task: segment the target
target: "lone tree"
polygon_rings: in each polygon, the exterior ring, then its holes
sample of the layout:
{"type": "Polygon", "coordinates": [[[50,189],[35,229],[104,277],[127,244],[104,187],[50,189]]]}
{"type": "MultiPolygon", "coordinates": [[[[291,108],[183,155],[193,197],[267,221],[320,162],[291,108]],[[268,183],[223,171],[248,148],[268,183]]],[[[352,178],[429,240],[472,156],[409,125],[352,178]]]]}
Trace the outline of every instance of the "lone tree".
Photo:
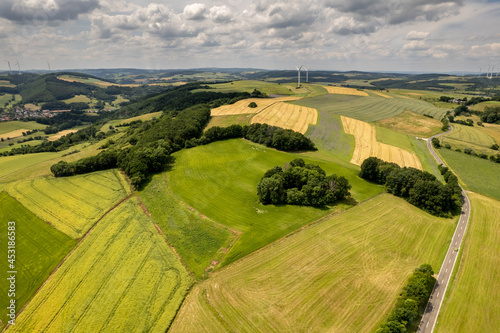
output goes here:
{"type": "Polygon", "coordinates": [[[256,108],[258,106],[255,102],[252,102],[247,106],[251,108],[256,108]]]}

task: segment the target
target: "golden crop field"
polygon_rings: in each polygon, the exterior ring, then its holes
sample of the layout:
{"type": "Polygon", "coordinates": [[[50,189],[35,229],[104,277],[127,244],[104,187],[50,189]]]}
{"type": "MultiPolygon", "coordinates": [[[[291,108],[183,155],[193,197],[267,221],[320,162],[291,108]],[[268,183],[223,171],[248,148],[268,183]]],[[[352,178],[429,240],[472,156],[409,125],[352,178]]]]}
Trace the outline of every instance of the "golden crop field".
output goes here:
{"type": "Polygon", "coordinates": [[[62,137],[63,136],[68,134],[77,132],[77,130],[73,130],[69,129],[68,130],[64,130],[57,133],[53,135],[48,138],[48,141],[54,141],[62,137]]]}
{"type": "Polygon", "coordinates": [[[18,129],[7,133],[1,134],[0,133],[0,138],[3,138],[4,140],[8,138],[13,139],[11,138],[16,138],[22,136],[22,133],[28,131],[27,129],[18,129]]]}
{"type": "Polygon", "coordinates": [[[133,198],[123,203],[107,215],[88,235],[69,256],[18,316],[15,326],[11,326],[6,332],[165,332],[169,326],[193,281],[152,221],[142,210],[137,199],[133,198]]]}
{"type": "Polygon", "coordinates": [[[348,95],[365,96],[369,96],[366,92],[357,90],[358,89],[342,87],[330,86],[324,86],[325,90],[326,88],[329,94],[341,94],[348,95]]]}
{"type": "Polygon", "coordinates": [[[415,153],[393,146],[381,143],[377,141],[375,127],[366,122],[343,116],[341,117],[345,132],[355,136],[355,148],[352,158],[350,162],[356,165],[361,165],[366,158],[374,156],[386,161],[395,163],[403,167],[411,167],[423,170],[420,161],[415,153]]]}
{"type": "Polygon", "coordinates": [[[339,215],[333,216],[262,249],[216,272],[208,279],[195,286],[187,297],[169,331],[173,333],[182,332],[374,332],[390,312],[407,279],[415,268],[424,263],[430,263],[435,269],[440,266],[453,232],[455,219],[445,219],[432,216],[411,205],[404,200],[388,194],[382,194],[350,209],[339,215]]]}
{"type": "Polygon", "coordinates": [[[250,124],[257,123],[265,123],[271,125],[293,130],[304,134],[307,130],[309,126],[317,123],[318,113],[316,109],[282,102],[278,102],[271,105],[264,110],[253,117],[250,124]]]}
{"type": "Polygon", "coordinates": [[[57,178],[50,176],[15,182],[6,186],[7,192],[32,211],[36,216],[49,223],[72,238],[81,238],[92,226],[97,221],[111,208],[130,193],[130,187],[122,174],[115,170],[110,170],[69,177],[57,178]]]}
{"type": "Polygon", "coordinates": [[[226,115],[247,114],[253,114],[258,113],[262,111],[268,107],[276,103],[280,102],[296,100],[300,99],[300,97],[280,97],[278,98],[253,98],[241,100],[233,104],[228,105],[224,105],[217,108],[211,110],[211,115],[214,116],[226,115]],[[251,108],[247,106],[252,102],[256,102],[257,106],[256,108],[251,108]]]}
{"type": "Polygon", "coordinates": [[[382,97],[387,98],[392,98],[394,97],[378,92],[374,91],[370,91],[373,93],[382,97]]]}

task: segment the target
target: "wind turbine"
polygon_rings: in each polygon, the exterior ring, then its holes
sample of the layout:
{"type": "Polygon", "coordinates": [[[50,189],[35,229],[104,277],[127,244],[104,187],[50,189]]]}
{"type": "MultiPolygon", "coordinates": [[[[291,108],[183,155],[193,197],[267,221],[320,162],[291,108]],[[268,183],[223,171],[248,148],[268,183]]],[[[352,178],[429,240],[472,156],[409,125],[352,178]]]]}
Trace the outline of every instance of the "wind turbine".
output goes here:
{"type": "Polygon", "coordinates": [[[296,68],[298,72],[298,88],[300,88],[300,73],[301,69],[303,66],[301,65],[300,67],[296,67],[296,68]]]}
{"type": "Polygon", "coordinates": [[[304,68],[306,72],[306,83],[309,83],[308,76],[308,69],[304,67],[304,68]]]}
{"type": "Polygon", "coordinates": [[[481,67],[477,67],[479,68],[479,75],[478,76],[480,77],[482,73],[482,68],[481,67]]]}
{"type": "Polygon", "coordinates": [[[49,73],[51,71],[50,64],[47,60],[48,67],[49,73]]]}
{"type": "Polygon", "coordinates": [[[12,69],[11,68],[10,61],[4,59],[4,62],[5,60],[8,64],[9,68],[9,73],[12,74],[12,69]]]}
{"type": "Polygon", "coordinates": [[[16,63],[18,67],[18,73],[20,76],[21,72],[20,67],[18,60],[19,59],[16,59],[16,63]]]}

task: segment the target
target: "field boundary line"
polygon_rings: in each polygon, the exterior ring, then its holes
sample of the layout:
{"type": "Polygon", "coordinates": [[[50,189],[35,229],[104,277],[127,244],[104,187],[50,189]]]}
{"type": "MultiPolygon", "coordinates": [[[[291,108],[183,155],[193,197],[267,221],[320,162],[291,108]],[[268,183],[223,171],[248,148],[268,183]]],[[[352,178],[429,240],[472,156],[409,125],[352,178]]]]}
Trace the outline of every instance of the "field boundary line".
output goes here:
{"type": "MultiPolygon", "coordinates": [[[[69,258],[88,236],[94,229],[98,223],[119,206],[132,197],[134,194],[132,193],[126,197],[116,204],[111,208],[98,220],[94,224],[81,238],[76,239],[77,243],[63,258],[56,266],[51,272],[47,278],[39,288],[33,294],[33,295],[25,304],[16,314],[17,318],[21,314],[24,309],[28,306],[35,297],[47,283],[52,279],[53,275],[57,272],[64,262],[69,258]]],[[[10,323],[3,328],[2,332],[5,332],[10,325],[10,323]]]]}

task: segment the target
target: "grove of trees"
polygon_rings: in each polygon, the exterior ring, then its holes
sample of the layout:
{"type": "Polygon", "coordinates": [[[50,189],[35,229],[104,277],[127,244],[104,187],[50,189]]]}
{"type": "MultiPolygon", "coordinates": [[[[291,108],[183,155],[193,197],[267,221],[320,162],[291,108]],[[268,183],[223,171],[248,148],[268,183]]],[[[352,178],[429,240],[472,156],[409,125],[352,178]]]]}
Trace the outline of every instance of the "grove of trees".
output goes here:
{"type": "Polygon", "coordinates": [[[309,164],[305,164],[304,160],[299,158],[292,161],[284,168],[277,166],[267,171],[257,186],[257,193],[262,204],[272,204],[276,205],[283,204],[299,205],[318,206],[332,205],[338,201],[350,196],[350,192],[351,186],[345,178],[334,174],[327,176],[324,170],[317,165],[309,164]]]}
{"type": "Polygon", "coordinates": [[[384,185],[389,193],[405,199],[411,204],[437,216],[449,216],[459,212],[461,205],[461,189],[458,183],[457,177],[448,170],[440,169],[447,184],[440,183],[433,174],[413,168],[401,167],[394,163],[384,161],[375,157],[370,157],[365,159],[361,166],[360,177],[373,182],[384,185]]]}

